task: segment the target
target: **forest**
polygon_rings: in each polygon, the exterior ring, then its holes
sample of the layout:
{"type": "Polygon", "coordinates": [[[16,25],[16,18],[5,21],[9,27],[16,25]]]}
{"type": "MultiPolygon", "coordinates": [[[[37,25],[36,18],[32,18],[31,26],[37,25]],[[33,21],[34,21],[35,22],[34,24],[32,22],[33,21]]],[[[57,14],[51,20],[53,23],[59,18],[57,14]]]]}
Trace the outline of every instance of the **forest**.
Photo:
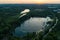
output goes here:
{"type": "Polygon", "coordinates": [[[33,4],[0,4],[0,40],[60,40],[60,26],[59,28],[60,24],[60,20],[59,22],[60,18],[60,13],[57,12],[60,12],[59,8],[60,10],[60,5],[58,4],[45,4],[41,5],[33,4]],[[31,33],[27,33],[27,35],[22,37],[17,37],[12,35],[14,34],[10,33],[18,26],[23,23],[23,22],[31,17],[44,17],[48,16],[55,21],[51,22],[47,22],[51,24],[49,27],[50,28],[45,28],[45,30],[40,32],[36,34],[36,32],[31,33]],[[23,11],[25,9],[30,9],[30,12],[23,16],[24,17],[18,18],[22,15],[24,14],[20,14],[22,10],[23,11]],[[50,6],[47,5],[51,5],[51,7],[52,7],[56,7],[52,5],[55,5],[58,7],[54,8],[49,8],[50,6]],[[53,11],[53,10],[57,10],[58,11],[53,11]],[[38,9],[39,9],[39,10],[38,11],[38,9]],[[41,12],[41,10],[42,10],[42,11],[41,12]]]}

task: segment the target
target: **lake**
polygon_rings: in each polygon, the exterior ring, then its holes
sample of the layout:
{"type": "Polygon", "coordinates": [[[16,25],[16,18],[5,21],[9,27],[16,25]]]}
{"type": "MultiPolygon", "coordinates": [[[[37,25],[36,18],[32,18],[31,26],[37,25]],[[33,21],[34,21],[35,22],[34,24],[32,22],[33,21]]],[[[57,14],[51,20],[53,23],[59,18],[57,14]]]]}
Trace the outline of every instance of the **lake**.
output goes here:
{"type": "Polygon", "coordinates": [[[31,17],[31,18],[23,22],[20,26],[16,27],[14,32],[13,33],[14,36],[20,36],[25,35],[28,31],[30,33],[35,32],[39,32],[44,30],[44,28],[47,24],[47,22],[53,20],[49,17],[44,18],[42,17],[31,17]]]}

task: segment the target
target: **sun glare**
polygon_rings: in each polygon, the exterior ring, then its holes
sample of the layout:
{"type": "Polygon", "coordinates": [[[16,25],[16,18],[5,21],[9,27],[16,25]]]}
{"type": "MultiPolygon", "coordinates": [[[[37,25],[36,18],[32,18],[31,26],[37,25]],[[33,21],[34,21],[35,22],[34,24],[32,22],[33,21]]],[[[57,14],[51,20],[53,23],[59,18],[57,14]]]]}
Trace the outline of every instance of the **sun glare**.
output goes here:
{"type": "Polygon", "coordinates": [[[34,3],[41,4],[47,3],[48,0],[32,0],[34,3]]]}

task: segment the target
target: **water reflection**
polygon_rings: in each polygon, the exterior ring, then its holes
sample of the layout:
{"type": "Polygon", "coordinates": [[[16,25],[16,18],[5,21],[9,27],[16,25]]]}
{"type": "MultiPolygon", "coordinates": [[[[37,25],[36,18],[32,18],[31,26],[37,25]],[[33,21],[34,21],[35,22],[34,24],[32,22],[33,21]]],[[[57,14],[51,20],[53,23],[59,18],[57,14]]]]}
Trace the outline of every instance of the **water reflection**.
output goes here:
{"type": "Polygon", "coordinates": [[[26,9],[19,14],[22,15],[18,18],[20,18],[24,16],[31,11],[29,10],[31,9],[26,9]]]}
{"type": "Polygon", "coordinates": [[[43,29],[45,26],[45,24],[46,26],[48,21],[52,21],[53,20],[49,17],[44,18],[36,17],[31,17],[31,18],[27,20],[18,27],[15,29],[15,31],[14,35],[20,36],[18,35],[23,35],[28,32],[31,32],[29,33],[33,32],[37,32],[43,30],[43,29]]]}
{"type": "Polygon", "coordinates": [[[21,14],[30,12],[30,10],[29,9],[25,9],[25,10],[21,12],[21,14]]]}

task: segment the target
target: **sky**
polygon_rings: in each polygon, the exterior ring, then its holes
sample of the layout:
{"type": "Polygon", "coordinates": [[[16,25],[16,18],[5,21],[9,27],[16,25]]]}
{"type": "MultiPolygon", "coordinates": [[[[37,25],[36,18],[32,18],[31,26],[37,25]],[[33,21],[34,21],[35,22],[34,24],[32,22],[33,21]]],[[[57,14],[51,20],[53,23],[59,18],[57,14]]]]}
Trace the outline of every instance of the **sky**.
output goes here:
{"type": "Polygon", "coordinates": [[[54,3],[52,4],[56,3],[54,4],[59,3],[60,3],[60,0],[0,0],[0,4],[38,4],[49,3],[54,3]]]}

